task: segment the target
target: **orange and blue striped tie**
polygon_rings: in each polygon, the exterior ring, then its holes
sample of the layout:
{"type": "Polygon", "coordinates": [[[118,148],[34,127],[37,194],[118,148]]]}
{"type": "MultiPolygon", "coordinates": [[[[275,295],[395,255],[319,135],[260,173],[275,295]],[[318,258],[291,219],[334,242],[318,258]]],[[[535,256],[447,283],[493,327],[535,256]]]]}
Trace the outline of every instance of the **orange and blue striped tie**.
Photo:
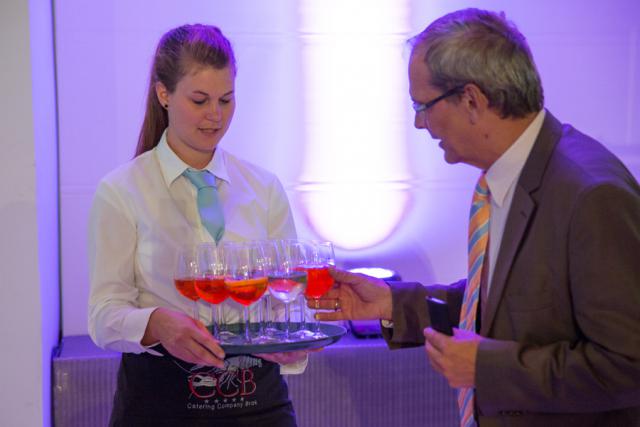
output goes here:
{"type": "MultiPolygon", "coordinates": [[[[460,329],[474,331],[476,330],[476,316],[480,294],[480,286],[484,261],[488,243],[490,214],[489,191],[484,172],[478,181],[474,192],[470,214],[468,252],[468,277],[463,299],[460,317],[460,329]]],[[[460,427],[471,427],[476,425],[474,417],[474,388],[461,388],[458,393],[458,403],[460,411],[460,427]]]]}

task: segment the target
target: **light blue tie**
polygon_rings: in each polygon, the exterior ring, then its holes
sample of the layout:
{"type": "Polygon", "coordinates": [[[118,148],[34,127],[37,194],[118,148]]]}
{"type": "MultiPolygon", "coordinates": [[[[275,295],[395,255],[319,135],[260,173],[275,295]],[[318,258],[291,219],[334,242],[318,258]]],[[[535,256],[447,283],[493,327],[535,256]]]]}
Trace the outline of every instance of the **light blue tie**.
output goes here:
{"type": "Polygon", "coordinates": [[[183,173],[197,189],[197,203],[202,223],[216,242],[216,244],[221,240],[224,233],[224,217],[215,182],[215,178],[208,170],[202,170],[186,169],[183,173]]]}

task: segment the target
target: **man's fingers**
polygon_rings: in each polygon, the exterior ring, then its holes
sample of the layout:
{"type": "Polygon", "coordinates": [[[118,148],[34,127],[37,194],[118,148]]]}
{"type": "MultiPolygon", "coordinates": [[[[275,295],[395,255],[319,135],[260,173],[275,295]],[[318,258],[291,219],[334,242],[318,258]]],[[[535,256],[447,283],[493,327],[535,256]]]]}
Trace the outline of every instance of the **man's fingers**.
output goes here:
{"type": "Polygon", "coordinates": [[[324,296],[324,298],[331,299],[336,299],[341,295],[340,288],[339,290],[340,284],[336,283],[333,288],[328,291],[324,296]]]}
{"type": "Polygon", "coordinates": [[[320,321],[329,321],[346,320],[345,314],[340,311],[335,311],[333,312],[318,312],[314,314],[315,319],[319,320],[320,321]]]}
{"type": "Polygon", "coordinates": [[[317,310],[332,310],[336,311],[342,308],[341,302],[339,298],[330,298],[328,296],[318,299],[307,299],[307,306],[312,309],[317,310]]]}
{"type": "Polygon", "coordinates": [[[429,359],[430,363],[434,369],[439,373],[443,374],[443,367],[440,362],[440,354],[429,342],[425,342],[425,350],[429,359]]]}
{"type": "Polygon", "coordinates": [[[336,282],[342,282],[348,284],[355,283],[362,279],[360,275],[355,273],[351,273],[347,271],[334,268],[330,268],[330,273],[333,277],[336,282]]]}
{"type": "Polygon", "coordinates": [[[454,337],[458,339],[459,340],[476,339],[478,337],[477,334],[472,331],[457,328],[453,327],[454,337]]]}
{"type": "Polygon", "coordinates": [[[440,353],[444,350],[445,340],[448,338],[443,334],[439,333],[430,327],[426,327],[423,331],[426,341],[431,345],[440,353]]]}
{"type": "Polygon", "coordinates": [[[429,357],[429,362],[433,369],[438,373],[442,375],[446,374],[445,373],[443,366],[441,365],[437,359],[429,357]]]}

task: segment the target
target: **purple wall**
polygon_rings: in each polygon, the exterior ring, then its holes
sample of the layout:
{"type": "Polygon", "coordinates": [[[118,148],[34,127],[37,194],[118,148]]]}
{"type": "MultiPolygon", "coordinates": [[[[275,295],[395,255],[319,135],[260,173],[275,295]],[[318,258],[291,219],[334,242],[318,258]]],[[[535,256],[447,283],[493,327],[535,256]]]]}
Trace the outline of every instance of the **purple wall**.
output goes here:
{"type": "Polygon", "coordinates": [[[316,237],[351,229],[354,220],[370,227],[389,226],[381,216],[400,196],[406,203],[405,209],[393,214],[391,229],[374,247],[343,247],[336,255],[344,267],[379,265],[397,269],[405,279],[448,282],[464,275],[467,206],[477,171],[469,166],[448,166],[426,132],[413,129],[406,79],[407,54],[402,42],[445,12],[472,5],[505,11],[528,38],[542,76],[548,108],[562,120],[601,140],[627,163],[636,176],[640,176],[640,64],[639,3],[633,0],[508,2],[504,1],[425,1],[372,2],[363,0],[315,2],[309,1],[187,1],[179,4],[167,0],[132,2],[121,0],[89,3],[79,0],[55,3],[60,129],[60,189],[61,203],[63,322],[65,335],[86,334],[87,279],[85,246],[87,213],[96,184],[103,174],[132,157],[140,123],[150,58],[158,38],[167,29],[186,22],[217,23],[233,42],[240,67],[236,85],[239,108],[222,146],[277,173],[287,189],[294,208],[298,230],[302,237],[316,237]],[[367,175],[372,168],[380,177],[389,199],[364,199],[344,210],[353,216],[318,219],[319,207],[346,200],[336,189],[353,184],[353,194],[375,182],[376,175],[367,175]],[[373,64],[368,50],[383,45],[384,60],[373,64]],[[315,151],[323,166],[311,174],[308,158],[315,151]],[[308,180],[333,178],[332,186],[308,187],[308,180]],[[396,160],[381,163],[369,154],[383,150],[396,160]],[[331,20],[322,20],[322,7],[332,11],[331,20]],[[371,130],[379,127],[387,136],[378,139],[371,130]],[[358,162],[369,166],[354,176],[358,162]],[[352,55],[343,55],[345,46],[352,46],[352,55]],[[316,148],[324,142],[324,155],[316,148]],[[315,205],[307,199],[317,197],[315,205]]]}

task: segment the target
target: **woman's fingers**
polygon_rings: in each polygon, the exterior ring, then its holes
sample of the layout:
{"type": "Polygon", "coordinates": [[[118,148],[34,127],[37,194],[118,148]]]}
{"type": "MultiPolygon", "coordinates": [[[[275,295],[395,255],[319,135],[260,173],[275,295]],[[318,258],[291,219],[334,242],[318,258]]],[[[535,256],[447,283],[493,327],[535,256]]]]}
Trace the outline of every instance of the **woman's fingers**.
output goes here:
{"type": "Polygon", "coordinates": [[[150,318],[150,329],[154,331],[154,336],[160,341],[170,354],[180,359],[188,362],[223,368],[225,355],[223,350],[207,329],[202,322],[193,319],[183,313],[161,308],[155,311],[156,315],[150,318]]]}

